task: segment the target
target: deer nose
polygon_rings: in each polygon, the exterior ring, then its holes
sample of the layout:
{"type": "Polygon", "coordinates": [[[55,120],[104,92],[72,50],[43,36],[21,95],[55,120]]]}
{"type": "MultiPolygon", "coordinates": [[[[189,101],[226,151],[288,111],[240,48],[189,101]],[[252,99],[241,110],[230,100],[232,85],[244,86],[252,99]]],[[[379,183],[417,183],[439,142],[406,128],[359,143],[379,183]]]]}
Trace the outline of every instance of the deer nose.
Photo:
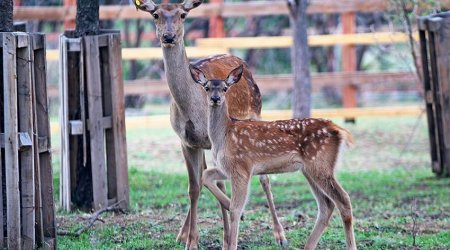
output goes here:
{"type": "Polygon", "coordinates": [[[164,33],[166,34],[163,34],[163,42],[166,43],[173,43],[175,40],[175,36],[176,38],[175,34],[168,33],[164,33]]]}
{"type": "Polygon", "coordinates": [[[211,100],[213,103],[217,103],[222,99],[218,96],[213,96],[212,95],[211,100]]]}

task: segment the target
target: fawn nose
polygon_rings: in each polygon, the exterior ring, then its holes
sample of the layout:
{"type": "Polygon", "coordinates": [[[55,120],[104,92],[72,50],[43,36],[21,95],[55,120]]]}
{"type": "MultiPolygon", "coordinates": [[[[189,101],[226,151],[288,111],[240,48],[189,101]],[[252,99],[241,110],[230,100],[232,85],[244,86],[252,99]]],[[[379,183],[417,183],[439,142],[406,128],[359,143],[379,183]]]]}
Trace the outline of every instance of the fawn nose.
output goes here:
{"type": "Polygon", "coordinates": [[[211,99],[212,102],[216,104],[217,103],[222,99],[218,96],[212,96],[211,99]]]}
{"type": "Polygon", "coordinates": [[[163,42],[166,43],[173,43],[175,40],[175,36],[176,38],[175,34],[170,33],[167,33],[163,34],[163,42]]]}

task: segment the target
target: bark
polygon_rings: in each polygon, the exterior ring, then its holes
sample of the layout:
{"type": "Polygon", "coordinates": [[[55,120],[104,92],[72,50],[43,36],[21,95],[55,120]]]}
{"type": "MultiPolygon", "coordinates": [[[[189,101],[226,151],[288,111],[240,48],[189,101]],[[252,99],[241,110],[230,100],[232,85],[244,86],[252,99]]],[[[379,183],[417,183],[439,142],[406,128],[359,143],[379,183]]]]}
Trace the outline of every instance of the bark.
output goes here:
{"type": "Polygon", "coordinates": [[[0,32],[12,32],[13,30],[13,0],[1,0],[0,3],[0,32]]]}
{"type": "Polygon", "coordinates": [[[99,32],[99,0],[77,0],[77,5],[76,28],[76,33],[78,37],[86,35],[97,35],[99,32]]]}
{"type": "Polygon", "coordinates": [[[292,65],[294,80],[292,103],[293,115],[294,118],[303,118],[310,117],[311,111],[311,80],[309,68],[310,56],[307,37],[307,19],[306,10],[308,3],[306,0],[288,0],[288,5],[290,12],[290,17],[294,43],[292,49],[292,65]]]}

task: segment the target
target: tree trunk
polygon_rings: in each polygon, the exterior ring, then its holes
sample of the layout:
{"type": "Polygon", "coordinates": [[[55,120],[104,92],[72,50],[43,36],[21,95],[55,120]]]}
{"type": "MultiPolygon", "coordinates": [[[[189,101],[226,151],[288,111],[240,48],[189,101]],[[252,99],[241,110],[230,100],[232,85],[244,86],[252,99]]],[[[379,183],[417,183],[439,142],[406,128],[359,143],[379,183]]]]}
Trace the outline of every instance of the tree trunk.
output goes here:
{"type": "Polygon", "coordinates": [[[77,36],[92,35],[97,35],[99,32],[99,0],[77,0],[77,5],[76,28],[76,32],[77,36]]]}
{"type": "Polygon", "coordinates": [[[0,3],[0,32],[12,32],[13,30],[13,0],[1,0],[0,3]]]}
{"type": "Polygon", "coordinates": [[[306,10],[308,3],[306,0],[288,0],[288,4],[290,12],[291,25],[293,34],[292,61],[292,69],[294,78],[293,97],[292,101],[293,117],[296,118],[303,118],[310,117],[311,111],[311,80],[309,68],[310,57],[307,36],[307,21],[306,10]]]}

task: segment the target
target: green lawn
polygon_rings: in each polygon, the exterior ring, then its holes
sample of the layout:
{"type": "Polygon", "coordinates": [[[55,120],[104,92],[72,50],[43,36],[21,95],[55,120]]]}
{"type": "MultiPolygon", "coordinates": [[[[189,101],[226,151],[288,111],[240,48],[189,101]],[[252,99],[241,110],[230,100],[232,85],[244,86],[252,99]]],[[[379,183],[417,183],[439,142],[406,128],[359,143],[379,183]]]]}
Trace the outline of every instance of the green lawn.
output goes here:
{"type": "MultiPolygon", "coordinates": [[[[359,119],[357,125],[344,125],[354,133],[357,142],[354,148],[347,151],[336,175],[351,196],[354,210],[356,239],[359,249],[450,249],[450,179],[439,179],[434,177],[429,168],[425,120],[412,117],[403,118],[359,119]],[[413,231],[417,231],[416,246],[413,246],[413,231]],[[413,217],[416,221],[414,228],[413,217]]],[[[58,248],[63,249],[184,249],[176,244],[175,237],[188,208],[187,176],[179,150],[179,142],[169,129],[128,131],[128,140],[130,169],[129,173],[131,210],[127,215],[104,214],[102,222],[97,222],[93,228],[79,237],[58,237],[58,248]]],[[[271,176],[275,201],[292,250],[303,246],[314,224],[317,208],[304,177],[300,173],[271,176]]],[[[252,195],[246,207],[245,219],[241,224],[239,243],[241,249],[278,249],[273,240],[270,217],[262,189],[256,177],[252,183],[252,195]]],[[[199,205],[200,249],[221,249],[222,227],[217,203],[208,190],[203,189],[199,205]]],[[[345,249],[345,242],[340,217],[336,211],[332,221],[322,237],[318,249],[345,249]]],[[[86,215],[78,212],[69,214],[58,211],[58,227],[73,230],[79,228],[86,215]]],[[[55,189],[57,192],[59,180],[55,173],[55,189]]]]}

